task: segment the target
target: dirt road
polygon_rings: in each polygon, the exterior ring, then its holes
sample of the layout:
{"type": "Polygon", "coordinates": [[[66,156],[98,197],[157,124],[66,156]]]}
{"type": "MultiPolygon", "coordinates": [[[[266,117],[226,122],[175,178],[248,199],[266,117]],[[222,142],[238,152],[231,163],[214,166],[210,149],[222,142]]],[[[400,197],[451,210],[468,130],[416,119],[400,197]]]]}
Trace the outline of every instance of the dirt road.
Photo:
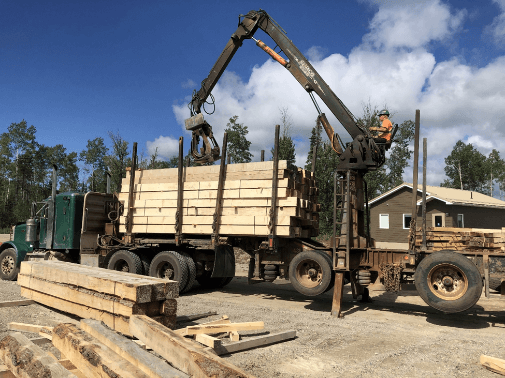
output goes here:
{"type": "MultiPolygon", "coordinates": [[[[495,293],[490,299],[482,298],[475,307],[464,313],[453,315],[444,315],[430,308],[411,290],[402,291],[400,295],[372,290],[373,304],[354,303],[346,285],[343,309],[345,317],[338,320],[330,316],[331,292],[312,299],[301,296],[285,281],[248,285],[244,276],[234,279],[225,289],[215,292],[210,292],[197,288],[178,300],[178,315],[215,311],[220,315],[228,315],[233,322],[265,321],[265,331],[275,332],[293,329],[297,331],[297,339],[271,346],[242,352],[223,357],[257,377],[434,377],[496,377],[495,373],[486,370],[478,364],[481,353],[505,359],[505,298],[495,293]]],[[[0,337],[6,332],[7,323],[13,321],[47,325],[70,320],[63,313],[55,312],[38,304],[16,308],[0,308],[0,337]]],[[[0,280],[0,300],[20,299],[18,285],[0,280]]],[[[255,332],[241,332],[245,338],[255,332]]],[[[215,320],[218,316],[199,321],[215,320]]]]}

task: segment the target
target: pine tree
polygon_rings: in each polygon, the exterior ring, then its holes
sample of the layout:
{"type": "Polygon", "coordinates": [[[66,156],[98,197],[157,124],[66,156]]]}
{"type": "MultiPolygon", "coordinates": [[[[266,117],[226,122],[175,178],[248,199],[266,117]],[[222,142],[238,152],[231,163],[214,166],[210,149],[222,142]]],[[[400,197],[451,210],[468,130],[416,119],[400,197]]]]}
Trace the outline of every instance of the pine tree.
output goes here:
{"type": "Polygon", "coordinates": [[[246,137],[249,132],[248,127],[244,125],[237,122],[239,116],[235,115],[229,119],[229,121],[226,126],[225,132],[227,133],[227,155],[229,155],[233,163],[247,163],[252,161],[252,155],[249,150],[251,143],[246,137]]]}

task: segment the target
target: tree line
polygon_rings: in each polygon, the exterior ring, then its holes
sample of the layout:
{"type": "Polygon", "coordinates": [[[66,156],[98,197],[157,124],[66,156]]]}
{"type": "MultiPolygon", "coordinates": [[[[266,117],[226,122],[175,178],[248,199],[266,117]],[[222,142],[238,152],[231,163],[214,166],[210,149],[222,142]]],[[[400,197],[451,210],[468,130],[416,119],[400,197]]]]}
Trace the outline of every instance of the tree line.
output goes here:
{"type": "MultiPolygon", "coordinates": [[[[0,227],[4,232],[8,226],[25,221],[30,215],[31,203],[41,201],[51,196],[51,176],[53,164],[58,167],[58,191],[106,192],[106,171],[111,175],[111,192],[119,192],[127,167],[131,165],[130,144],[117,133],[108,132],[110,149],[102,136],[87,141],[86,148],[79,153],[67,151],[63,145],[47,146],[36,141],[36,128],[23,120],[18,123],[12,123],[5,132],[0,135],[0,227]],[[78,167],[79,161],[84,168],[78,167]]],[[[501,198],[505,190],[505,163],[497,150],[493,150],[487,157],[477,151],[473,145],[458,141],[445,160],[445,171],[447,178],[440,186],[476,191],[497,197],[496,187],[501,198]]],[[[309,151],[304,169],[312,170],[312,155],[315,146],[317,151],[315,174],[321,206],[320,219],[320,234],[327,235],[332,234],[333,208],[333,176],[339,161],[328,140],[322,137],[322,127],[317,119],[311,131],[309,151]]],[[[401,184],[404,172],[412,156],[409,146],[414,136],[414,122],[408,119],[400,125],[385,163],[382,167],[365,175],[368,189],[368,198],[371,199],[401,184]]],[[[249,127],[240,122],[236,114],[230,118],[225,130],[228,134],[227,154],[230,164],[252,162],[253,156],[250,150],[251,143],[247,138],[249,127]]],[[[281,132],[279,146],[279,158],[294,164],[296,159],[296,147],[292,135],[292,120],[286,107],[280,110],[281,132]]],[[[166,160],[160,159],[157,150],[151,155],[140,153],[137,164],[140,168],[147,169],[174,168],[178,166],[178,154],[166,160]]],[[[363,116],[357,120],[363,127],[379,126],[378,109],[368,104],[363,106],[363,116]]],[[[189,150],[184,159],[184,165],[195,166],[189,150]]]]}

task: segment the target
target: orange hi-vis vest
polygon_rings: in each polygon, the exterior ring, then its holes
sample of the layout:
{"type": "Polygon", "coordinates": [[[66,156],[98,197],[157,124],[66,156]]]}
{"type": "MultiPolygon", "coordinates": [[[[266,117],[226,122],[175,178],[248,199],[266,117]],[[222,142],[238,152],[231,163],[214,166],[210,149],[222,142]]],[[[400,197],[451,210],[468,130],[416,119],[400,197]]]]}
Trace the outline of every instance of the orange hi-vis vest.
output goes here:
{"type": "Polygon", "coordinates": [[[387,140],[389,142],[391,138],[392,123],[391,122],[389,119],[384,119],[383,123],[382,124],[382,128],[386,128],[387,130],[388,131],[384,132],[377,137],[382,138],[383,138],[387,140]]]}

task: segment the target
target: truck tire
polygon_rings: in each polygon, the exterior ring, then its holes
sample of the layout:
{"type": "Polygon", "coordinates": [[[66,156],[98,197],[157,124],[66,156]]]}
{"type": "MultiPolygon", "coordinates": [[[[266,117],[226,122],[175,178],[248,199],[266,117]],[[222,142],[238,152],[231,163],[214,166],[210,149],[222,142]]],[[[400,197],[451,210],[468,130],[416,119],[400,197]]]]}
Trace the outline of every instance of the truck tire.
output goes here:
{"type": "Polygon", "coordinates": [[[177,281],[179,284],[179,292],[182,292],[188,281],[188,277],[189,271],[186,260],[180,253],[173,251],[164,251],[157,254],[152,260],[149,273],[150,276],[177,281]]]}
{"type": "Polygon", "coordinates": [[[143,274],[145,275],[149,275],[150,265],[152,260],[148,255],[141,253],[139,255],[142,265],[143,274]]]}
{"type": "Polygon", "coordinates": [[[315,251],[304,251],[296,255],[290,263],[289,268],[289,278],[292,285],[298,292],[307,296],[316,296],[321,294],[330,289],[334,278],[333,270],[331,265],[329,256],[325,257],[322,253],[315,251]]]}
{"type": "Polygon", "coordinates": [[[496,275],[491,274],[490,276],[489,283],[489,288],[492,290],[499,292],[501,292],[501,287],[502,279],[505,278],[502,274],[496,275]]]}
{"type": "Polygon", "coordinates": [[[108,263],[108,269],[136,274],[142,275],[143,271],[142,263],[139,256],[131,251],[125,250],[119,250],[113,254],[108,263]]]}
{"type": "Polygon", "coordinates": [[[416,289],[423,300],[432,307],[440,311],[447,313],[454,313],[466,310],[473,306],[479,299],[482,293],[483,284],[481,275],[478,269],[474,263],[463,255],[453,251],[439,251],[431,254],[423,259],[418,266],[415,272],[414,277],[416,289]]]}
{"type": "Polygon", "coordinates": [[[19,268],[17,266],[17,256],[16,251],[12,248],[8,248],[0,253],[0,278],[3,280],[13,281],[17,279],[17,276],[19,272],[19,268]]]}
{"type": "Polygon", "coordinates": [[[182,288],[181,293],[185,293],[191,290],[196,280],[196,265],[193,259],[188,253],[184,252],[180,252],[181,255],[185,258],[188,269],[188,279],[187,283],[183,289],[182,288]]]}
{"type": "MultiPolygon", "coordinates": [[[[329,255],[322,251],[316,251],[319,253],[324,256],[327,260],[329,264],[332,271],[331,274],[331,281],[329,286],[328,284],[328,288],[324,291],[327,292],[334,287],[335,279],[335,275],[333,271],[333,261],[331,257],[329,255]]],[[[344,283],[345,285],[345,281],[344,279],[344,283]]]]}

